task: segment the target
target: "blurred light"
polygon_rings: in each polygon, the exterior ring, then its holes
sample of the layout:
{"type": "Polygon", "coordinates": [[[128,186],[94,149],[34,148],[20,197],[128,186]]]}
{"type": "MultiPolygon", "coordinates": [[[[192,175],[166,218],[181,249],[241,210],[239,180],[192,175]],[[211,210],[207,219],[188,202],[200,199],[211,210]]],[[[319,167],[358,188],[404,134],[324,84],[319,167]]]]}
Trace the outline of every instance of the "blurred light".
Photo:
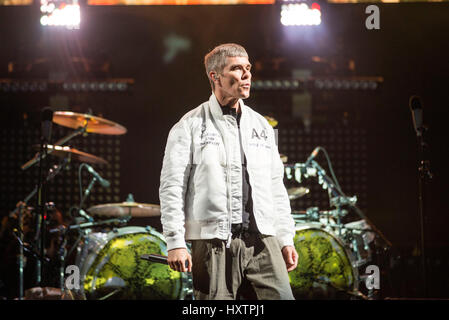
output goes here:
{"type": "Polygon", "coordinates": [[[306,26],[321,25],[321,14],[320,7],[317,3],[313,3],[311,8],[305,3],[292,3],[290,4],[283,4],[281,7],[281,23],[285,26],[306,26]]]}
{"type": "Polygon", "coordinates": [[[80,7],[77,0],[52,1],[50,0],[41,0],[41,5],[40,10],[42,14],[40,21],[41,25],[46,26],[64,26],[70,29],[79,29],[80,23],[80,7]]]}

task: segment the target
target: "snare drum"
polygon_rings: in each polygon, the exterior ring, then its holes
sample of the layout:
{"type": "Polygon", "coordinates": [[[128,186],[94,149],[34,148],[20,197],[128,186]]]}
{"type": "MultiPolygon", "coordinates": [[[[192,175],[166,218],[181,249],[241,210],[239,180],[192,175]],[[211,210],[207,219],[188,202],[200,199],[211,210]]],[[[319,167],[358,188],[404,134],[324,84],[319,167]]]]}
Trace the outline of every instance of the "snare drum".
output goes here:
{"type": "Polygon", "coordinates": [[[330,231],[324,230],[322,225],[318,223],[296,224],[296,234],[294,238],[294,243],[299,256],[298,261],[298,267],[289,273],[291,288],[296,299],[326,299],[349,298],[348,294],[352,293],[358,289],[358,274],[357,269],[353,267],[352,261],[352,257],[346,249],[343,243],[335,236],[330,231]]]}
{"type": "Polygon", "coordinates": [[[191,292],[191,275],[174,271],[164,264],[150,262],[139,258],[143,254],[154,254],[167,255],[167,248],[163,235],[159,233],[150,227],[143,227],[131,226],[115,229],[109,232],[98,232],[87,234],[78,249],[76,264],[80,268],[81,290],[87,299],[133,299],[158,300],[185,299],[191,292]]]}

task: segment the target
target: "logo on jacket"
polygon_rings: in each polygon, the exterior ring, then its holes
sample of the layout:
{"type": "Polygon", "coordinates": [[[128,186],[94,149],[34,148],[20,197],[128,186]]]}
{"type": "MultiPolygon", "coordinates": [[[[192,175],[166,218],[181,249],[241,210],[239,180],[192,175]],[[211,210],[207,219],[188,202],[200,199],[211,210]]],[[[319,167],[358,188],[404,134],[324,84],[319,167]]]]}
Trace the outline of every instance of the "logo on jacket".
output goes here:
{"type": "Polygon", "coordinates": [[[251,137],[252,139],[256,138],[260,140],[260,139],[264,139],[266,142],[267,138],[268,138],[264,129],[260,132],[260,133],[259,135],[254,127],[252,131],[252,135],[251,137]]]}

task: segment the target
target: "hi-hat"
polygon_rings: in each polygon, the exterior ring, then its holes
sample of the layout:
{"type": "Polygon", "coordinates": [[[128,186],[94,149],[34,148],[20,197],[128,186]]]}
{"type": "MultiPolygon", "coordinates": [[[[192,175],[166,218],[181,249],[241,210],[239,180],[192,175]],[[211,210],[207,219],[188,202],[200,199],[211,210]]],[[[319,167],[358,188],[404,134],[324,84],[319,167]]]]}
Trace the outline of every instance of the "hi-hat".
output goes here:
{"type": "Polygon", "coordinates": [[[53,122],[63,126],[75,129],[82,127],[86,127],[86,132],[90,133],[94,133],[110,135],[119,135],[124,134],[128,131],[126,128],[112,121],[96,116],[66,111],[55,111],[53,114],[53,122]]]}
{"type": "Polygon", "coordinates": [[[290,200],[294,200],[299,198],[309,193],[311,191],[307,188],[303,187],[297,187],[295,188],[290,188],[287,190],[289,197],[290,200]]]}
{"type": "Polygon", "coordinates": [[[106,217],[123,217],[128,216],[140,218],[141,217],[155,217],[160,216],[160,205],[131,202],[123,202],[121,203],[114,203],[97,205],[92,207],[87,210],[91,216],[106,217]]]}
{"type": "MultiPolygon", "coordinates": [[[[93,164],[109,164],[106,160],[102,158],[67,146],[48,145],[47,148],[49,154],[62,158],[68,157],[72,160],[93,164]]],[[[35,150],[39,150],[40,146],[38,145],[33,147],[35,150]]],[[[40,157],[37,153],[35,157],[40,157]]]]}

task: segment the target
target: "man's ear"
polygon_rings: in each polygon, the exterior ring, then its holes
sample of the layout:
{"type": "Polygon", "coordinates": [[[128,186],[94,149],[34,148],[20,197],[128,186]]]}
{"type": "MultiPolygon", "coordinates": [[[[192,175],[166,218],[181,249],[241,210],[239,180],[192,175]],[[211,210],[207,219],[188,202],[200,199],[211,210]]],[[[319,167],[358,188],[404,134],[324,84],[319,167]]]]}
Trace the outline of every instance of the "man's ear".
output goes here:
{"type": "Polygon", "coordinates": [[[221,86],[220,79],[219,75],[214,71],[212,71],[208,74],[210,75],[210,80],[213,82],[214,86],[214,87],[219,86],[221,86]]]}

